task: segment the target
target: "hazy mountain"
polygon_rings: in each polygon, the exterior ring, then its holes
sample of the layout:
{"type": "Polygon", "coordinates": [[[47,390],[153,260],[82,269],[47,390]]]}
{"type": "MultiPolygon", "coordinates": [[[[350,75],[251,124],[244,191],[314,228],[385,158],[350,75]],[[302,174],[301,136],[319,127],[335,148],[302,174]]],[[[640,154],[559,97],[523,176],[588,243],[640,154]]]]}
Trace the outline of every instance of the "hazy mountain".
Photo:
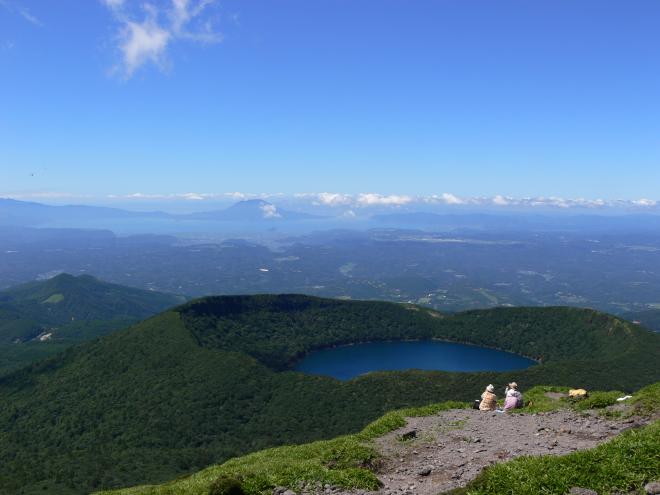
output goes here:
{"type": "Polygon", "coordinates": [[[196,213],[188,216],[188,218],[210,220],[253,222],[270,221],[291,221],[321,219],[320,216],[281,209],[270,203],[264,200],[254,199],[239,202],[228,208],[223,210],[196,213]]]}
{"type": "Polygon", "coordinates": [[[518,308],[475,311],[448,316],[415,306],[378,302],[342,301],[292,295],[272,296],[207,297],[178,307],[129,328],[75,348],[49,360],[0,379],[0,493],[88,493],[99,488],[163,481],[249,451],[276,445],[298,443],[356,431],[386,411],[408,405],[423,405],[432,401],[473,399],[489,381],[500,386],[514,379],[528,387],[537,384],[573,385],[577,383],[590,389],[635,390],[660,378],[657,360],[660,337],[637,326],[595,311],[566,308],[518,308]],[[287,371],[298,357],[316,348],[345,343],[405,339],[437,338],[494,347],[541,358],[544,364],[513,372],[451,373],[418,371],[374,373],[346,382],[287,371]]]}
{"type": "Polygon", "coordinates": [[[660,227],[660,215],[648,214],[606,215],[590,215],[582,214],[578,215],[565,212],[554,215],[544,215],[527,213],[491,214],[482,213],[442,214],[427,212],[410,212],[374,215],[371,220],[385,226],[400,228],[421,228],[440,231],[451,230],[483,230],[505,232],[516,231],[520,232],[541,231],[546,232],[561,231],[582,232],[586,231],[603,232],[621,231],[640,232],[656,232],[660,227]]]}
{"type": "Polygon", "coordinates": [[[0,198],[0,225],[35,226],[43,225],[55,222],[64,222],[73,223],[78,221],[85,222],[96,220],[147,218],[171,218],[169,214],[161,212],[137,212],[107,207],[79,205],[54,206],[31,202],[27,202],[0,198]]]}
{"type": "MultiPolygon", "coordinates": [[[[53,206],[37,203],[20,201],[9,199],[0,199],[0,227],[36,227],[41,226],[98,228],[102,227],[116,231],[128,231],[132,233],[145,232],[182,231],[199,229],[198,221],[222,221],[248,224],[258,224],[262,222],[266,225],[309,220],[322,220],[326,217],[282,209],[264,200],[249,200],[239,202],[225,209],[188,214],[173,214],[156,211],[149,212],[133,211],[116,208],[74,205],[68,206],[53,206]]],[[[211,226],[206,225],[206,229],[213,230],[211,226]]]]}

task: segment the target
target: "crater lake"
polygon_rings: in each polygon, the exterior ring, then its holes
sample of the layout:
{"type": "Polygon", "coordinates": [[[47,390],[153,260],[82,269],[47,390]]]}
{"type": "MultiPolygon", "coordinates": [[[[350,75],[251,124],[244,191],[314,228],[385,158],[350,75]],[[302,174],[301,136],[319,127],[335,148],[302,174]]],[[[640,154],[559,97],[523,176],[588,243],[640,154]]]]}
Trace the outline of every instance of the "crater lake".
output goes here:
{"type": "Polygon", "coordinates": [[[469,345],[430,340],[428,341],[405,341],[375,342],[333,347],[312,352],[299,361],[295,366],[295,370],[309,374],[330,376],[340,380],[346,380],[369,372],[413,369],[461,372],[486,371],[503,371],[526,368],[535,364],[533,360],[514,354],[498,350],[469,345]]]}

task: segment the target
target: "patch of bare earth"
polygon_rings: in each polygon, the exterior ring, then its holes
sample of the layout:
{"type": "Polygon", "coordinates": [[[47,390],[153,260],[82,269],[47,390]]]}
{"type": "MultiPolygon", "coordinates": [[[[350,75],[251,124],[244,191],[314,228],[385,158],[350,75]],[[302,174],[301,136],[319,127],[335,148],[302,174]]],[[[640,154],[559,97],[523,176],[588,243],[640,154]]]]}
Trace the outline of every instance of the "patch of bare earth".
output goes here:
{"type": "MultiPolygon", "coordinates": [[[[409,418],[405,427],[376,440],[377,447],[384,459],[377,473],[383,487],[379,490],[368,495],[435,495],[464,485],[473,479],[486,467],[492,464],[509,460],[519,456],[560,455],[594,447],[626,429],[639,426],[640,419],[620,421],[605,419],[595,414],[582,415],[569,410],[532,414],[508,414],[467,409],[446,411],[434,416],[409,418]],[[403,435],[414,431],[415,437],[409,440],[402,440],[403,435]]],[[[325,493],[340,494],[344,492],[333,487],[325,487],[325,493]]],[[[360,495],[369,493],[358,491],[360,495]]]]}

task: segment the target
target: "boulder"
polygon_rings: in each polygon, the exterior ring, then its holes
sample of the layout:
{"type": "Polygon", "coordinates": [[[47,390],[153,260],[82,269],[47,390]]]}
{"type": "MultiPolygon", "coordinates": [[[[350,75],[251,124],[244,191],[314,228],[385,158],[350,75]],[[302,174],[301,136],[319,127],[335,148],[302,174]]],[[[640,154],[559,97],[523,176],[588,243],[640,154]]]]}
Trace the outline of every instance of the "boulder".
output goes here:
{"type": "Polygon", "coordinates": [[[569,490],[568,494],[573,495],[597,495],[599,494],[595,491],[590,489],[579,487],[573,487],[569,490]]]}
{"type": "Polygon", "coordinates": [[[399,437],[400,440],[410,440],[416,438],[417,434],[417,432],[415,429],[402,433],[399,437]]]}
{"type": "Polygon", "coordinates": [[[654,482],[647,483],[644,487],[645,493],[648,495],[655,495],[660,494],[660,481],[652,481],[654,482]]]}

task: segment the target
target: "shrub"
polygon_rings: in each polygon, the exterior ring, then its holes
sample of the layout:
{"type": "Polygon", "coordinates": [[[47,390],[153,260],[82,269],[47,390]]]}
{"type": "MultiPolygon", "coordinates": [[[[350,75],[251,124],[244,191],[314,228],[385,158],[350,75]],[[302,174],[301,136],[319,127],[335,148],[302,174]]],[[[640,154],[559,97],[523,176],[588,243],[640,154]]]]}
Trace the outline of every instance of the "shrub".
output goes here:
{"type": "Polygon", "coordinates": [[[586,398],[574,403],[574,407],[579,410],[596,409],[601,409],[613,405],[617,403],[616,399],[626,394],[617,391],[603,392],[595,391],[586,398]]]}
{"type": "Polygon", "coordinates": [[[221,476],[212,483],[209,490],[208,495],[246,495],[242,487],[241,483],[238,479],[225,476],[221,476]]]}

